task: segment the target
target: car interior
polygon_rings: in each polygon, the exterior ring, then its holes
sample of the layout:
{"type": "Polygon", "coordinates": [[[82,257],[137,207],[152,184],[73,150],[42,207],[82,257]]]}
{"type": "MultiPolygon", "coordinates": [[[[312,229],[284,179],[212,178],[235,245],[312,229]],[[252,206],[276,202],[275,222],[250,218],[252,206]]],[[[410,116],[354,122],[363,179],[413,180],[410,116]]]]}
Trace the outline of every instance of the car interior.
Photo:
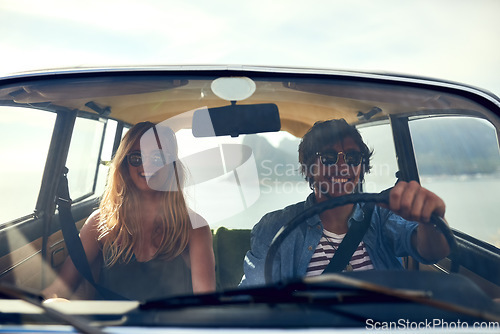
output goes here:
{"type": "MultiPolygon", "coordinates": [[[[185,68],[138,70],[82,71],[14,76],[0,81],[0,111],[3,157],[9,157],[3,167],[2,210],[0,222],[0,282],[39,292],[53,281],[69,253],[61,227],[66,220],[56,199],[60,196],[61,174],[67,177],[73,226],[78,230],[97,207],[105,185],[110,162],[124,134],[137,122],[148,121],[168,126],[175,132],[179,148],[179,156],[188,171],[188,181],[184,190],[188,206],[207,220],[212,231],[218,291],[237,289],[243,275],[243,262],[250,245],[252,227],[267,213],[304,200],[311,191],[300,172],[297,149],[303,135],[317,121],[342,118],[356,126],[374,153],[372,172],[365,177],[364,192],[377,193],[393,186],[397,180],[415,180],[442,196],[447,205],[446,217],[458,245],[454,259],[459,274],[474,282],[491,299],[500,298],[500,233],[498,197],[500,193],[500,156],[499,152],[500,104],[490,93],[453,83],[385,75],[337,72],[270,70],[266,68],[185,68]]],[[[423,265],[406,256],[402,260],[407,271],[436,272],[446,275],[452,271],[450,257],[431,265],[423,265]]],[[[72,299],[95,299],[95,292],[87,280],[83,279],[72,299]]],[[[97,275],[99,264],[92,264],[93,275],[97,275]]]]}

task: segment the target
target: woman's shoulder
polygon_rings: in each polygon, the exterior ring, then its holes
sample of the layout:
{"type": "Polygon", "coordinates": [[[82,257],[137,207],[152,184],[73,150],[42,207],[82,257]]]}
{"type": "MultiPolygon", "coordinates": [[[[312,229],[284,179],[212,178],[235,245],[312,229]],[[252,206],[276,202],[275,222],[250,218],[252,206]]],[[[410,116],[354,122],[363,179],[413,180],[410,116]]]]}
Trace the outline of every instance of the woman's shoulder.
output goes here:
{"type": "Polygon", "coordinates": [[[98,234],[100,222],[100,210],[98,209],[94,211],[93,211],[84,224],[81,231],[87,231],[91,232],[92,235],[97,236],[98,234]]]}
{"type": "Polygon", "coordinates": [[[84,238],[88,238],[98,240],[99,232],[100,213],[99,210],[95,210],[87,219],[82,228],[80,231],[80,237],[86,239],[84,238]]]}
{"type": "Polygon", "coordinates": [[[194,241],[194,242],[198,242],[204,240],[209,240],[211,243],[212,237],[212,232],[206,220],[199,214],[189,209],[189,215],[191,223],[191,229],[189,233],[190,237],[190,243],[194,241]]]}
{"type": "Polygon", "coordinates": [[[100,220],[100,210],[98,209],[97,209],[91,213],[91,214],[87,219],[85,224],[90,224],[88,225],[96,226],[99,224],[100,220]]]}
{"type": "Polygon", "coordinates": [[[207,226],[208,228],[208,222],[199,214],[191,209],[188,208],[188,213],[190,220],[192,229],[198,229],[198,228],[207,226]]]}

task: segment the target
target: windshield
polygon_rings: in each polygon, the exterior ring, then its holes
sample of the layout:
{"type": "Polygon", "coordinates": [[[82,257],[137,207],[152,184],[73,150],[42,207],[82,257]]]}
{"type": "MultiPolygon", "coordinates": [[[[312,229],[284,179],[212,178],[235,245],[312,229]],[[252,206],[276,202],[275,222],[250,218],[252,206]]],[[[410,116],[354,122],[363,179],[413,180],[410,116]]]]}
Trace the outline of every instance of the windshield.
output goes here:
{"type": "MultiPolygon", "coordinates": [[[[452,272],[466,272],[491,310],[493,299],[499,298],[498,261],[500,242],[500,172],[498,99],[474,96],[469,88],[429,86],[409,81],[334,75],[295,75],[259,72],[136,72],[71,74],[6,80],[0,88],[0,152],[9,159],[2,166],[0,228],[1,245],[0,280],[48,298],[72,300],[131,300],[143,303],[181,296],[239,291],[328,274],[328,265],[357,222],[367,225],[338,272],[368,281],[372,272],[375,284],[392,285],[382,277],[398,277],[391,288],[412,289],[399,281],[416,282],[393,272],[431,272],[444,276],[452,272]],[[370,208],[362,199],[306,216],[278,247],[273,259],[265,259],[277,231],[312,206],[349,194],[378,193],[392,187],[396,190],[370,208]],[[459,248],[474,250],[454,257],[445,239],[429,220],[431,212],[443,218],[458,239],[459,248]],[[271,269],[266,277],[264,267],[267,260],[271,269]]],[[[414,288],[432,292],[439,279],[428,278],[429,286],[414,288]]],[[[480,302],[471,309],[483,309],[486,303],[480,302]]],[[[458,300],[444,296],[443,300],[454,303],[458,300]]],[[[383,292],[369,288],[370,294],[383,292]]]]}

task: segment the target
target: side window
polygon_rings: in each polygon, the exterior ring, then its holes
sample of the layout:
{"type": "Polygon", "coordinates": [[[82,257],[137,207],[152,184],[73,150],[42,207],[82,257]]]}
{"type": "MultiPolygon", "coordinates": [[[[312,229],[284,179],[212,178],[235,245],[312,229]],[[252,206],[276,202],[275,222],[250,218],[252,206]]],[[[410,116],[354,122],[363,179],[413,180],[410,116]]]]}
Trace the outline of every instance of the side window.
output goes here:
{"type": "Polygon", "coordinates": [[[68,178],[71,199],[76,200],[93,195],[100,195],[104,189],[108,168],[107,163],[111,158],[111,152],[116,131],[116,121],[109,121],[106,127],[106,120],[97,120],[77,117],[74,128],[66,165],[69,169],[68,178]]]}
{"type": "Polygon", "coordinates": [[[414,146],[421,184],[437,194],[445,200],[447,207],[446,218],[451,226],[472,236],[500,247],[500,207],[498,199],[500,198],[500,158],[497,132],[494,126],[486,120],[470,117],[434,117],[436,118],[415,119],[410,122],[410,129],[414,146]]]}
{"type": "Polygon", "coordinates": [[[391,127],[390,124],[381,124],[376,126],[362,127],[358,128],[358,129],[362,136],[364,141],[373,152],[371,163],[372,167],[370,173],[365,174],[364,192],[379,192],[393,186],[396,181],[396,173],[398,169],[391,127]]]}
{"type": "Polygon", "coordinates": [[[0,225],[33,213],[40,187],[55,120],[56,114],[46,111],[27,108],[1,106],[0,111],[0,150],[4,158],[4,163],[0,164],[0,190],[2,206],[0,213],[0,225]]]}
{"type": "MultiPolygon", "coordinates": [[[[117,121],[113,120],[107,120],[106,128],[104,138],[103,145],[101,153],[100,162],[98,169],[95,192],[97,195],[101,195],[103,192],[105,187],[109,169],[109,164],[112,159],[113,155],[113,147],[116,134],[117,130],[117,121]]],[[[123,138],[123,132],[122,135],[123,138]]]]}

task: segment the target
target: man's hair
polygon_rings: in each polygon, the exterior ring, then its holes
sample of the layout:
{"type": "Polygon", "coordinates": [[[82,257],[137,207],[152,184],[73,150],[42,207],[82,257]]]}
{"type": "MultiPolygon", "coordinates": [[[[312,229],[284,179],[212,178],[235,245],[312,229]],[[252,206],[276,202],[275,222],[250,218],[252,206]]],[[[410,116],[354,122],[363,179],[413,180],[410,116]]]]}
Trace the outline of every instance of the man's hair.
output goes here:
{"type": "Polygon", "coordinates": [[[299,160],[301,167],[301,172],[311,186],[313,182],[313,178],[311,174],[311,166],[317,159],[316,153],[321,152],[327,147],[343,141],[344,139],[349,137],[353,139],[355,143],[359,146],[362,155],[360,183],[364,180],[364,173],[368,173],[371,168],[370,163],[370,159],[373,153],[364,142],[359,132],[355,127],[350,125],[343,119],[333,119],[326,121],[318,121],[311,127],[303,137],[299,145],[299,160]]]}

